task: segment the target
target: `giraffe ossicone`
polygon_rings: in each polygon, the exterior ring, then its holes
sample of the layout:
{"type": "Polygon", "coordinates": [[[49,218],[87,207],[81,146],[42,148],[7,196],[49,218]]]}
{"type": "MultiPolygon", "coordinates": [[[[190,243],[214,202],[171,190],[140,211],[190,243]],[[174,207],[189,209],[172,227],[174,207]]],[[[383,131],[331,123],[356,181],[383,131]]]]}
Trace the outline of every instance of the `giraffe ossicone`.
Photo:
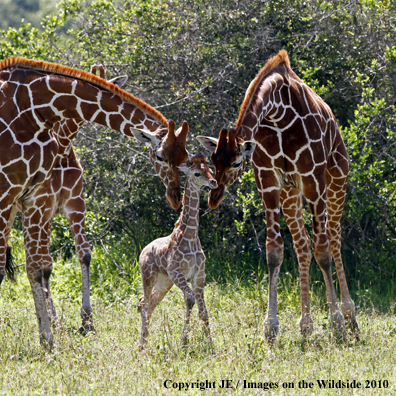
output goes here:
{"type": "Polygon", "coordinates": [[[216,209],[224,195],[225,188],[235,182],[245,169],[247,156],[253,151],[251,155],[257,187],[265,209],[267,224],[266,253],[269,272],[269,294],[267,315],[265,321],[265,334],[268,340],[275,340],[279,327],[277,312],[277,286],[279,273],[283,258],[283,242],[280,230],[280,205],[293,238],[293,245],[298,259],[300,271],[301,301],[300,331],[304,334],[312,332],[313,324],[310,312],[309,291],[309,269],[311,258],[310,237],[305,227],[302,210],[303,195],[306,199],[312,218],[313,230],[312,247],[315,258],[324,276],[331,323],[338,329],[342,329],[346,319],[357,337],[359,331],[355,311],[355,306],[349,294],[341,256],[341,226],[340,221],[345,199],[348,174],[348,162],[346,149],[334,116],[328,105],[292,71],[286,50],[282,50],[268,61],[248,87],[239,114],[235,129],[221,129],[215,148],[213,138],[199,137],[200,142],[212,152],[211,159],[215,167],[218,188],[210,191],[209,206],[216,209]],[[331,270],[332,258],[335,264],[341,291],[341,313],[338,306],[331,270]]]}
{"type": "Polygon", "coordinates": [[[203,323],[205,335],[210,339],[209,321],[204,299],[205,273],[205,256],[198,236],[199,222],[199,214],[200,190],[203,185],[212,189],[217,187],[217,183],[211,174],[211,171],[206,162],[206,158],[201,155],[197,155],[192,158],[193,163],[192,167],[179,167],[187,176],[183,198],[183,206],[181,214],[172,232],[169,236],[157,239],[152,242],[144,248],[140,256],[139,261],[142,279],[144,296],[140,299],[139,306],[142,318],[141,336],[139,346],[142,348],[147,344],[150,318],[155,308],[174,284],[182,290],[186,306],[186,316],[182,339],[183,345],[188,342],[189,325],[192,307],[197,302],[200,319],[203,323]],[[192,282],[192,291],[188,285],[187,282],[192,282]]]}
{"type": "MultiPolygon", "coordinates": [[[[45,284],[52,271],[52,261],[48,250],[52,212],[53,202],[47,193],[37,197],[37,190],[50,191],[52,170],[58,155],[66,153],[73,138],[84,121],[91,121],[114,129],[132,137],[131,128],[147,129],[158,134],[165,161],[152,163],[167,189],[167,201],[174,209],[180,206],[179,166],[187,160],[186,139],[189,125],[183,121],[183,133],[176,137],[174,135],[175,124],[149,105],[123,90],[111,82],[90,73],[59,65],[15,57],[0,62],[0,156],[0,284],[5,275],[7,242],[11,224],[18,208],[22,209],[22,218],[26,256],[26,267],[34,298],[41,339],[44,343],[52,344],[53,340],[49,317],[46,305],[48,289],[45,284]],[[69,122],[68,127],[59,129],[59,139],[54,138],[53,130],[60,123],[69,122]]],[[[89,256],[85,255],[84,261],[89,262],[89,256]]]]}

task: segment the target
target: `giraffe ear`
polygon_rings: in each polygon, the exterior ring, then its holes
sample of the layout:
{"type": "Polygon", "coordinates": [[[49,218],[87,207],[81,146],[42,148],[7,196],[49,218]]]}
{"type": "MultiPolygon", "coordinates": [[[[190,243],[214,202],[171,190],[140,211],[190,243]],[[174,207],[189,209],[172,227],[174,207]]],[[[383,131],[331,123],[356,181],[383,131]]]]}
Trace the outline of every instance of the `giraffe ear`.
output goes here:
{"type": "Polygon", "coordinates": [[[179,168],[179,170],[188,175],[189,175],[190,171],[191,170],[187,167],[181,166],[177,167],[179,168]]]}
{"type": "Polygon", "coordinates": [[[212,137],[202,136],[196,136],[197,139],[201,144],[203,146],[208,150],[213,153],[216,149],[218,141],[218,139],[212,137]]]}
{"type": "Polygon", "coordinates": [[[141,142],[149,144],[156,145],[161,142],[161,140],[157,138],[155,133],[140,129],[134,128],[130,128],[131,131],[135,138],[141,142]]]}
{"type": "Polygon", "coordinates": [[[241,148],[241,153],[245,155],[245,156],[249,156],[252,154],[256,147],[256,142],[249,140],[251,141],[246,141],[241,145],[240,150],[241,148]]]}
{"type": "Polygon", "coordinates": [[[108,80],[108,82],[112,83],[121,87],[125,85],[128,79],[128,76],[126,75],[121,75],[123,76],[118,76],[112,79],[108,80]]]}

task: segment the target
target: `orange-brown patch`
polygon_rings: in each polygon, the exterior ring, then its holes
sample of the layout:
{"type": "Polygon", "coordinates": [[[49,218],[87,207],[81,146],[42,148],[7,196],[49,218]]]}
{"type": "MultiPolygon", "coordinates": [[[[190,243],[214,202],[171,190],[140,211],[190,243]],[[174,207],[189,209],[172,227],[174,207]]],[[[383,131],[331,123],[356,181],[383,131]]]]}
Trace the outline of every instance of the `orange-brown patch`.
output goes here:
{"type": "Polygon", "coordinates": [[[191,159],[192,160],[194,164],[199,164],[203,163],[205,164],[207,163],[207,159],[204,155],[199,153],[199,154],[194,155],[191,159]]]}

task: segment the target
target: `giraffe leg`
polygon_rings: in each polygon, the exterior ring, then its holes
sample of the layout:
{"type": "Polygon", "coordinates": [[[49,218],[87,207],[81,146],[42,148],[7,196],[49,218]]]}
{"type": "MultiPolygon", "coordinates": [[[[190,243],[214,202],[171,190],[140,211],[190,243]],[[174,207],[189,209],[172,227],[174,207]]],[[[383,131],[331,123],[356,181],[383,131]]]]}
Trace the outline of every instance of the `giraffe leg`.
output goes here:
{"type": "MultiPolygon", "coordinates": [[[[20,205],[14,204],[11,209],[9,213],[9,216],[6,228],[3,235],[4,237],[6,248],[6,253],[9,248],[10,248],[7,243],[8,243],[9,236],[12,226],[13,226],[16,215],[20,209],[20,205]]],[[[11,264],[10,263],[11,267],[7,270],[7,262],[8,258],[5,256],[6,257],[6,261],[4,264],[0,263],[0,286],[4,277],[5,273],[7,273],[9,278],[10,279],[15,281],[14,273],[14,269],[13,269],[11,264]],[[2,274],[2,267],[4,272],[3,277],[2,274]]],[[[11,255],[11,250],[10,253],[11,255]]],[[[1,258],[1,253],[0,256],[1,258]]]]}
{"type": "Polygon", "coordinates": [[[186,314],[185,321],[182,338],[182,344],[184,345],[188,344],[188,338],[190,326],[190,321],[191,311],[195,303],[195,296],[194,292],[190,289],[188,285],[185,277],[178,269],[174,269],[170,272],[168,268],[168,274],[171,281],[183,291],[186,308],[186,314]]]}
{"type": "Polygon", "coordinates": [[[281,206],[289,229],[293,238],[293,245],[298,259],[300,274],[300,290],[301,306],[300,331],[303,335],[311,333],[313,329],[313,321],[310,312],[309,289],[309,271],[311,259],[310,238],[305,226],[302,210],[302,193],[296,188],[286,187],[282,190],[281,197],[281,206]]]}
{"type": "Polygon", "coordinates": [[[143,286],[144,296],[140,298],[139,302],[139,306],[141,314],[142,323],[141,324],[141,335],[139,344],[139,348],[143,349],[146,344],[147,344],[148,340],[149,328],[149,324],[148,309],[152,290],[156,282],[157,278],[157,273],[153,274],[150,274],[150,276],[146,277],[142,275],[142,280],[143,286]]]}
{"type": "Polygon", "coordinates": [[[326,200],[327,194],[324,173],[321,169],[313,176],[306,176],[302,178],[304,191],[303,192],[308,204],[312,216],[313,234],[313,250],[315,258],[320,267],[324,277],[326,287],[327,301],[329,305],[330,313],[330,321],[336,330],[342,330],[344,323],[344,317],[339,309],[332,277],[332,269],[331,271],[332,257],[330,247],[330,242],[326,230],[326,200]]]}
{"type": "Polygon", "coordinates": [[[269,271],[269,287],[268,308],[266,317],[264,321],[265,333],[265,338],[270,342],[276,341],[275,340],[279,330],[279,321],[277,317],[277,290],[280,267],[283,261],[283,241],[280,232],[280,210],[279,206],[280,200],[280,189],[273,190],[268,192],[259,190],[265,208],[267,224],[266,253],[267,263],[269,271]]]}
{"type": "Polygon", "coordinates": [[[45,345],[49,344],[51,346],[53,342],[53,334],[50,327],[50,321],[46,305],[46,296],[43,289],[43,272],[42,253],[40,244],[42,224],[42,220],[44,215],[44,206],[36,206],[23,210],[23,228],[25,244],[26,258],[26,268],[28,277],[32,290],[39,327],[41,342],[45,345]]]}
{"type": "Polygon", "coordinates": [[[203,325],[204,332],[209,341],[211,341],[210,329],[209,324],[209,318],[205,303],[204,297],[205,275],[205,260],[203,259],[199,265],[199,269],[196,275],[193,280],[192,284],[193,292],[194,292],[198,308],[198,312],[200,320],[202,321],[203,325]]]}
{"type": "Polygon", "coordinates": [[[0,237],[0,287],[2,283],[2,282],[5,277],[6,259],[6,248],[7,250],[6,238],[2,237],[1,239],[0,237]]]}
{"type": "Polygon", "coordinates": [[[141,270],[144,294],[139,302],[139,306],[142,318],[141,335],[139,346],[142,350],[147,343],[149,331],[149,323],[154,310],[164,297],[173,285],[173,283],[166,275],[159,273],[155,264],[151,265],[149,262],[141,263],[141,270]]]}
{"type": "Polygon", "coordinates": [[[149,299],[149,304],[148,304],[146,320],[147,326],[147,334],[145,339],[147,342],[148,329],[149,323],[154,310],[156,308],[173,285],[173,282],[165,275],[161,273],[158,273],[157,281],[152,289],[149,299]]]}
{"type": "Polygon", "coordinates": [[[347,177],[340,173],[338,167],[329,168],[326,173],[327,193],[327,220],[326,225],[327,235],[330,241],[331,250],[335,265],[340,286],[341,294],[341,310],[348,324],[357,337],[359,336],[359,328],[356,320],[355,305],[350,296],[346,280],[341,254],[341,217],[344,205],[347,181],[347,177]]]}
{"type": "Polygon", "coordinates": [[[52,273],[53,267],[53,263],[51,255],[49,250],[52,218],[51,213],[44,216],[45,220],[43,225],[41,228],[40,244],[41,252],[42,272],[42,276],[43,290],[46,302],[50,320],[52,324],[56,328],[60,328],[60,322],[56,312],[55,306],[51,295],[50,286],[50,277],[52,273]]]}
{"type": "Polygon", "coordinates": [[[82,181],[81,183],[80,194],[67,200],[64,204],[62,211],[67,219],[76,243],[76,249],[78,254],[82,272],[82,306],[81,311],[82,325],[79,330],[81,334],[85,334],[90,331],[94,331],[94,327],[92,318],[93,312],[90,301],[90,274],[91,248],[85,232],[85,212],[86,210],[85,201],[82,195],[82,181]]]}
{"type": "Polygon", "coordinates": [[[3,230],[0,234],[0,286],[6,274],[6,253],[8,237],[10,226],[8,226],[11,212],[11,208],[0,212],[0,230],[3,230]]]}
{"type": "Polygon", "coordinates": [[[157,281],[158,275],[158,269],[154,261],[151,256],[150,252],[150,248],[146,247],[142,252],[139,258],[139,263],[142,280],[143,290],[143,297],[140,298],[139,302],[139,306],[138,310],[140,311],[142,320],[141,327],[141,335],[139,344],[139,348],[143,349],[146,344],[148,340],[149,326],[149,322],[148,311],[151,295],[153,288],[157,281]]]}

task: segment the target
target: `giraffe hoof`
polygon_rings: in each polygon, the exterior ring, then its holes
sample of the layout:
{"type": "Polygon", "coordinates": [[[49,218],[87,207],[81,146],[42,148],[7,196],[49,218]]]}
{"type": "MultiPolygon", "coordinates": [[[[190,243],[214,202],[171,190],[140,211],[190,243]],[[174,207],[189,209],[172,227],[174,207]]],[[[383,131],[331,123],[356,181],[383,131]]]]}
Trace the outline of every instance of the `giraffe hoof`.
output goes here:
{"type": "Polygon", "coordinates": [[[86,335],[91,332],[94,333],[95,331],[95,329],[93,323],[90,321],[82,324],[82,325],[79,329],[79,333],[85,336],[86,335]]]}
{"type": "Polygon", "coordinates": [[[351,332],[355,337],[358,340],[360,340],[360,330],[357,322],[355,318],[353,318],[351,319],[346,321],[346,326],[351,332]]]}
{"type": "Polygon", "coordinates": [[[143,339],[141,336],[140,342],[139,340],[138,347],[139,351],[144,351],[146,347],[148,342],[148,338],[147,337],[143,337],[143,339]]]}
{"type": "Polygon", "coordinates": [[[274,319],[266,318],[264,322],[264,332],[267,342],[271,344],[275,342],[279,329],[279,322],[277,318],[274,319]]]}
{"type": "Polygon", "coordinates": [[[266,340],[268,344],[273,345],[276,341],[277,335],[273,333],[270,334],[266,332],[265,335],[266,340]]]}
{"type": "Polygon", "coordinates": [[[51,350],[53,346],[54,342],[54,337],[52,332],[49,333],[41,334],[40,335],[40,344],[46,349],[51,350]]]}
{"type": "Polygon", "coordinates": [[[80,334],[85,335],[86,335],[90,332],[95,332],[95,329],[93,324],[92,315],[93,317],[92,309],[86,310],[81,309],[81,313],[82,325],[79,329],[80,334]]]}
{"type": "Polygon", "coordinates": [[[300,317],[300,331],[301,335],[305,337],[310,335],[313,331],[313,321],[310,315],[305,315],[300,317]]]}
{"type": "Polygon", "coordinates": [[[57,330],[61,329],[61,324],[59,319],[57,318],[51,318],[50,316],[50,325],[52,330],[56,332],[57,330]]]}
{"type": "Polygon", "coordinates": [[[336,311],[332,314],[330,314],[330,319],[331,327],[337,331],[338,332],[342,332],[344,328],[345,324],[345,321],[344,316],[340,311],[336,311]]]}
{"type": "Polygon", "coordinates": [[[355,336],[359,341],[359,328],[358,324],[356,320],[356,315],[355,311],[356,311],[355,305],[352,300],[348,303],[342,303],[341,305],[341,309],[344,316],[345,322],[345,327],[349,329],[355,336]]]}

